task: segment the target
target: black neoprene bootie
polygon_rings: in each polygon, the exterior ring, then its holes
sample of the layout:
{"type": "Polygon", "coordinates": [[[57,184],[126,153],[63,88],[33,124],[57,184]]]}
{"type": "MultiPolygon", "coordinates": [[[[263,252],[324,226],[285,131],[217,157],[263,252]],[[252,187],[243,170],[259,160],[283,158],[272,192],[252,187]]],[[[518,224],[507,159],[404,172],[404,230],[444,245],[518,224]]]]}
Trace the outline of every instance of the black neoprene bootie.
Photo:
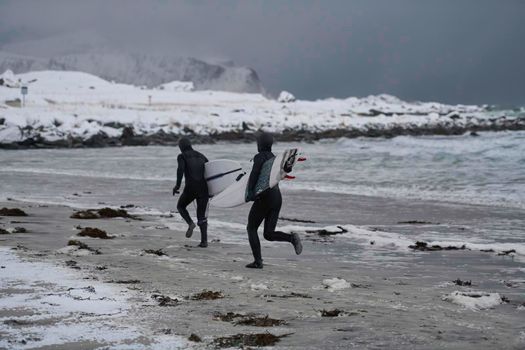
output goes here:
{"type": "Polygon", "coordinates": [[[263,267],[263,265],[262,261],[255,261],[251,263],[246,265],[246,269],[247,268],[262,269],[263,267]]]}
{"type": "Polygon", "coordinates": [[[199,245],[199,247],[203,247],[204,248],[208,246],[207,241],[207,223],[206,221],[198,224],[201,232],[201,242],[199,245]]]}
{"type": "Polygon", "coordinates": [[[297,234],[299,233],[293,233],[292,236],[292,243],[294,247],[296,254],[299,255],[302,253],[303,248],[301,240],[299,235],[297,234]]]}
{"type": "Polygon", "coordinates": [[[186,238],[190,238],[191,237],[196,226],[195,223],[191,222],[193,223],[189,224],[186,234],[186,238]]]}

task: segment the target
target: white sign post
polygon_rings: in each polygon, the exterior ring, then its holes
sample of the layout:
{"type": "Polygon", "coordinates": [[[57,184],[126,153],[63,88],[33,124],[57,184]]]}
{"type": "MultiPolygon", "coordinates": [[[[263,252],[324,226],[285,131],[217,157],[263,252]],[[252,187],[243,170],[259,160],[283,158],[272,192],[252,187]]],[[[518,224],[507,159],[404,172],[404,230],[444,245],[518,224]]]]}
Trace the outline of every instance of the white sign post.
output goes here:
{"type": "Polygon", "coordinates": [[[21,87],[22,101],[22,106],[25,106],[25,97],[28,93],[28,87],[24,85],[21,87]]]}

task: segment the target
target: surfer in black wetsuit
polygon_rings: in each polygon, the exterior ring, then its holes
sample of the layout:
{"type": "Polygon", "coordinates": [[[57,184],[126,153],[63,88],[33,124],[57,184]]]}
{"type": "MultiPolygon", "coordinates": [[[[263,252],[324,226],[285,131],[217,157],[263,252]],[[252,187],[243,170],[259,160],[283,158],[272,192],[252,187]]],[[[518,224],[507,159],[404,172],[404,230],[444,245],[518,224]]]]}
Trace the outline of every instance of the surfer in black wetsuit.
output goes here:
{"type": "Polygon", "coordinates": [[[201,232],[201,241],[198,246],[203,248],[207,247],[207,215],[209,195],[204,173],[204,164],[209,160],[202,154],[192,149],[191,142],[186,137],[179,140],[179,147],[181,151],[177,159],[178,164],[176,185],[173,189],[173,195],[179,192],[183,175],[185,178],[185,186],[177,204],[177,209],[182,217],[188,225],[188,229],[186,233],[187,238],[191,237],[196,226],[189,214],[186,208],[192,201],[196,200],[197,204],[197,223],[201,232]]]}
{"type": "Polygon", "coordinates": [[[263,268],[263,262],[261,254],[261,248],[257,230],[264,220],[264,238],[269,241],[278,241],[289,242],[293,244],[297,255],[302,253],[302,245],[298,233],[289,234],[275,230],[277,223],[282,203],[282,198],[278,185],[261,193],[255,197],[253,195],[263,164],[274,156],[271,150],[273,142],[273,136],[268,133],[261,133],[257,139],[258,152],[253,159],[253,166],[248,183],[248,192],[254,201],[249,214],[247,228],[248,235],[250,244],[254,258],[254,262],[245,266],[249,268],[263,268]]]}

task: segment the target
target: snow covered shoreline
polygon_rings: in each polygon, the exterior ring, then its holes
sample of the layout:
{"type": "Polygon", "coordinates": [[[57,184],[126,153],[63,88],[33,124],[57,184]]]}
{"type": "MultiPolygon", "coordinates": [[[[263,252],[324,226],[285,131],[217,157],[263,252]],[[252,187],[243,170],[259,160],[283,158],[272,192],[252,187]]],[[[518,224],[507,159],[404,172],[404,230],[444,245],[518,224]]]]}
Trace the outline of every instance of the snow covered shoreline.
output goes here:
{"type": "Polygon", "coordinates": [[[109,82],[89,74],[77,72],[40,71],[17,75],[7,72],[0,76],[3,82],[0,86],[0,148],[87,147],[99,147],[129,145],[173,145],[182,136],[188,136],[196,142],[207,143],[224,140],[235,141],[252,141],[257,130],[267,130],[275,133],[278,140],[289,141],[308,141],[326,138],[353,137],[391,137],[403,135],[454,135],[480,131],[525,130],[525,116],[523,112],[504,111],[492,112],[485,106],[448,105],[436,103],[406,102],[389,95],[370,96],[363,98],[331,99],[311,101],[289,99],[285,102],[269,99],[259,94],[247,94],[213,91],[188,91],[188,83],[170,84],[170,89],[160,87],[153,89],[109,82]],[[25,105],[22,106],[20,91],[22,84],[29,87],[25,105]]]}

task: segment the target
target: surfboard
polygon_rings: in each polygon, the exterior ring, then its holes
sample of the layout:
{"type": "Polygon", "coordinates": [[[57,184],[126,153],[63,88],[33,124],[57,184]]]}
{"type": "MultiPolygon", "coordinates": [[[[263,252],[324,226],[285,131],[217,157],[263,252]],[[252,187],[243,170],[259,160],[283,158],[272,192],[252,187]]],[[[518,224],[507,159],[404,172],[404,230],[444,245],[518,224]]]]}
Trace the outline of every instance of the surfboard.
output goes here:
{"type": "MultiPolygon", "coordinates": [[[[278,155],[268,160],[263,164],[259,178],[255,187],[255,195],[260,194],[266,190],[275,186],[291,172],[298,158],[298,149],[288,149],[278,155]]],[[[247,188],[249,178],[249,174],[244,174],[238,178],[235,182],[211,199],[210,204],[213,206],[226,208],[239,206],[249,201],[250,195],[247,188]]]]}
{"type": "Polygon", "coordinates": [[[240,163],[232,160],[220,159],[214,160],[205,163],[205,176],[208,186],[209,195],[214,196],[221,192],[237,181],[236,180],[243,172],[242,167],[240,163]]]}

